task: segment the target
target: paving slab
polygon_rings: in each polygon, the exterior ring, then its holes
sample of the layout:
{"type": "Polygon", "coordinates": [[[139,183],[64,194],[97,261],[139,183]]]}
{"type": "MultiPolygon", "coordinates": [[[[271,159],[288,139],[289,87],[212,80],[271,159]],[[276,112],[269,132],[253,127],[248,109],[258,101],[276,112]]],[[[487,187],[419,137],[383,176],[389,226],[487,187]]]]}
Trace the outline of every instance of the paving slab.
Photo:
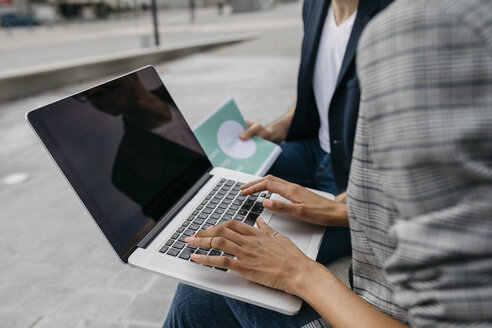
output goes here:
{"type": "Polygon", "coordinates": [[[157,281],[161,276],[152,272],[144,271],[140,269],[131,267],[126,267],[114,277],[114,274],[108,285],[109,290],[114,291],[124,292],[131,293],[136,293],[142,291],[148,291],[155,281],[157,281]]]}
{"type": "Polygon", "coordinates": [[[127,327],[130,328],[160,328],[163,326],[161,325],[151,326],[147,325],[133,324],[131,324],[127,327]]]}
{"type": "Polygon", "coordinates": [[[68,318],[64,318],[56,316],[47,315],[43,315],[45,316],[39,318],[39,319],[34,325],[34,327],[39,328],[61,328],[74,327],[78,324],[72,320],[68,318]]]}
{"type": "Polygon", "coordinates": [[[21,284],[0,284],[0,311],[6,311],[4,312],[15,310],[26,298],[32,291],[32,288],[26,286],[21,284]]]}
{"type": "Polygon", "coordinates": [[[22,311],[28,314],[41,315],[51,315],[55,313],[59,308],[69,300],[73,293],[73,289],[66,289],[50,287],[40,286],[36,286],[33,291],[29,293],[28,297],[22,302],[20,303],[18,308],[24,310],[22,311]]]}
{"type": "Polygon", "coordinates": [[[148,295],[157,295],[157,296],[165,294],[170,290],[174,291],[176,288],[178,283],[176,280],[169,277],[163,276],[158,276],[152,283],[148,289],[146,293],[148,295]]]}
{"type": "Polygon", "coordinates": [[[37,323],[40,319],[40,317],[35,315],[26,314],[21,311],[16,311],[6,312],[0,311],[0,328],[22,328],[31,327],[37,323]]]}
{"type": "Polygon", "coordinates": [[[156,295],[151,295],[141,294],[136,297],[128,309],[124,316],[124,321],[135,324],[142,324],[154,326],[162,326],[172,300],[172,295],[168,295],[162,294],[158,296],[156,295]],[[166,306],[154,306],[157,304],[161,304],[166,306]]]}
{"type": "Polygon", "coordinates": [[[84,320],[90,321],[99,320],[109,322],[118,322],[118,320],[124,316],[133,300],[135,296],[121,293],[111,293],[101,290],[97,292],[81,292],[76,295],[58,310],[58,315],[62,317],[66,317],[75,321],[84,320]]]}
{"type": "Polygon", "coordinates": [[[104,321],[90,320],[83,320],[75,327],[78,328],[120,328],[122,327],[122,323],[117,323],[104,321]]]}

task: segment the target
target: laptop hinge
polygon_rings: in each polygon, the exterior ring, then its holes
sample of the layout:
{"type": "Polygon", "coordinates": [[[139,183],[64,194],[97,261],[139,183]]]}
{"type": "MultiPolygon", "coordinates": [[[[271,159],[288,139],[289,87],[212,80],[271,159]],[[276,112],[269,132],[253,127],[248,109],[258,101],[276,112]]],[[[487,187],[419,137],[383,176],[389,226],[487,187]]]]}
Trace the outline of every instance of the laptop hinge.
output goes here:
{"type": "Polygon", "coordinates": [[[183,207],[189,203],[189,202],[198,192],[213,176],[209,174],[210,170],[204,174],[190,189],[165,215],[149,232],[137,245],[137,247],[142,248],[146,248],[153,240],[165,227],[177,213],[182,210],[183,207]]]}

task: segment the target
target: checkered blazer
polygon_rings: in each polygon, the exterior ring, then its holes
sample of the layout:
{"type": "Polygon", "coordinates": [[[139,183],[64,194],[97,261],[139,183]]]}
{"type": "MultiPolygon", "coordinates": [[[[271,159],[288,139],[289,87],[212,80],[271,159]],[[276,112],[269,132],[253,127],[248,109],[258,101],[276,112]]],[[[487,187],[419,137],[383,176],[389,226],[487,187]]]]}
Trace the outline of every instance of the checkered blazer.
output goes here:
{"type": "MultiPolygon", "coordinates": [[[[354,291],[376,308],[396,319],[415,327],[454,326],[492,326],[492,0],[399,0],[368,24],[359,44],[357,64],[361,88],[361,103],[348,190],[348,205],[353,252],[354,291]]],[[[328,325],[322,319],[305,327],[322,327],[328,325]]]]}

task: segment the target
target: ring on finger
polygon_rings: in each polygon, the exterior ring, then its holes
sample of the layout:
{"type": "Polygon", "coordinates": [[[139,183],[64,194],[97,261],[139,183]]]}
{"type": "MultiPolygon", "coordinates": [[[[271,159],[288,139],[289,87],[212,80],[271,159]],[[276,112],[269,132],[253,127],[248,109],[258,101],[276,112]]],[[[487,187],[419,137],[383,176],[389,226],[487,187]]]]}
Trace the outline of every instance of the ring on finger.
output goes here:
{"type": "Polygon", "coordinates": [[[209,248],[213,248],[212,245],[212,241],[215,236],[211,237],[209,245],[209,248]]]}

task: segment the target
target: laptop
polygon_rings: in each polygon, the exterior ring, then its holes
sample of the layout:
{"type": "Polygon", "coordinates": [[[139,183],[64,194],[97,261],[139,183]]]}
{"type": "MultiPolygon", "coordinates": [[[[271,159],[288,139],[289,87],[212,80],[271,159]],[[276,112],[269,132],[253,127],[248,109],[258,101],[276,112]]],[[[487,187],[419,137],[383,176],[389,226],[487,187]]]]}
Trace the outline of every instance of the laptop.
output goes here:
{"type": "MultiPolygon", "coordinates": [[[[148,66],[27,113],[26,118],[121,261],[127,264],[175,278],[184,283],[289,315],[297,313],[302,305],[302,300],[286,293],[256,284],[232,271],[200,265],[190,259],[192,253],[234,257],[215,249],[189,247],[183,240],[187,236],[214,225],[233,219],[242,221],[253,226],[259,214],[274,229],[287,236],[310,258],[316,258],[325,228],[263,209],[263,199],[286,199],[266,191],[245,197],[240,191],[240,186],[259,177],[221,168],[214,168],[153,67],[148,66]]],[[[321,193],[326,197],[332,198],[331,194],[321,193]]],[[[197,90],[196,97],[201,97],[197,90]]]]}

